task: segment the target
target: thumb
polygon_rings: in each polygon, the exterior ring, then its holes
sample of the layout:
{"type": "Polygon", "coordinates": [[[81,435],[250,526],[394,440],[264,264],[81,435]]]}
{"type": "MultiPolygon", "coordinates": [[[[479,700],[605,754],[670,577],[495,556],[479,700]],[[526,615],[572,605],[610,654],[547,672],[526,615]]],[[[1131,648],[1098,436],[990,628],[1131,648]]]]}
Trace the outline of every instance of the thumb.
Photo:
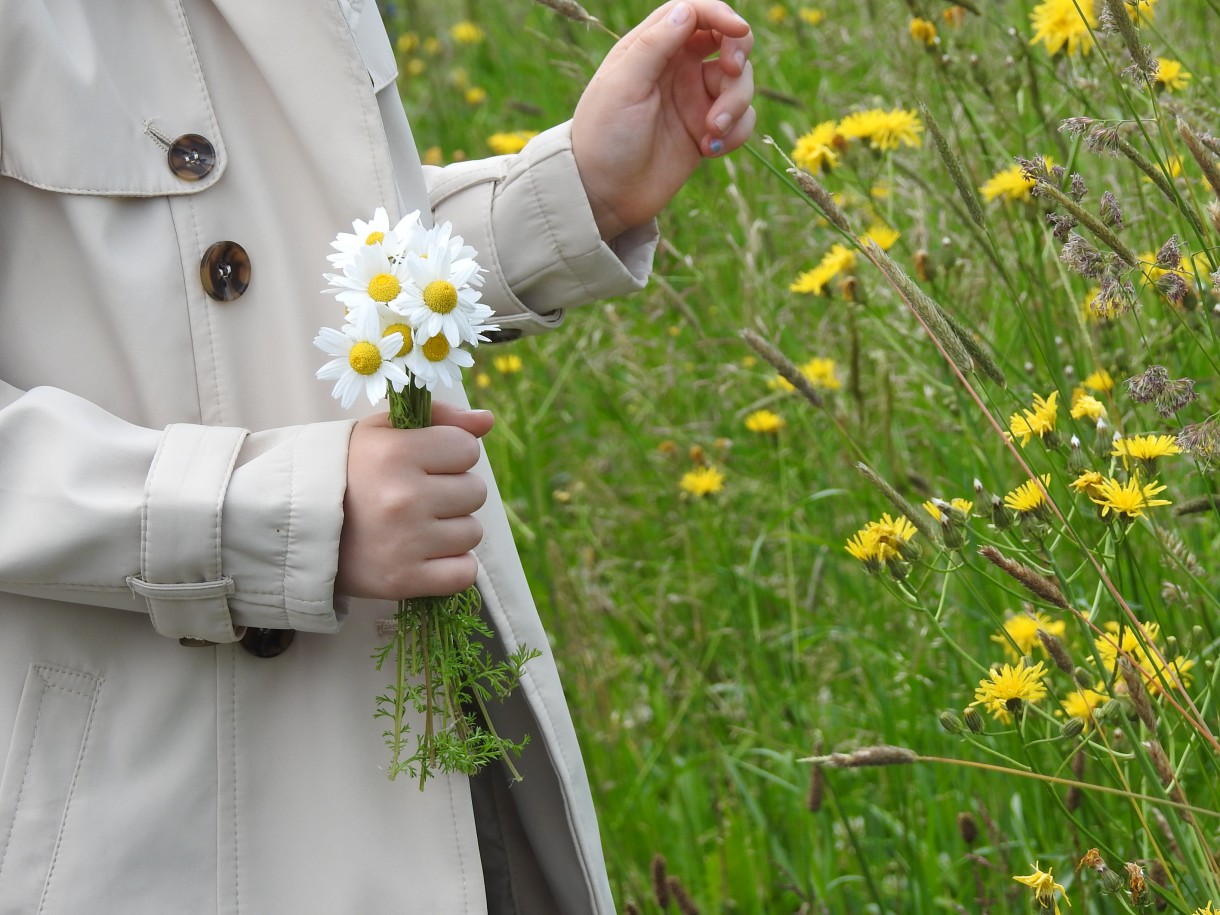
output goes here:
{"type": "Polygon", "coordinates": [[[490,431],[494,423],[494,417],[490,410],[466,410],[447,404],[434,402],[432,406],[431,420],[432,426],[456,426],[476,437],[482,437],[490,431]]]}

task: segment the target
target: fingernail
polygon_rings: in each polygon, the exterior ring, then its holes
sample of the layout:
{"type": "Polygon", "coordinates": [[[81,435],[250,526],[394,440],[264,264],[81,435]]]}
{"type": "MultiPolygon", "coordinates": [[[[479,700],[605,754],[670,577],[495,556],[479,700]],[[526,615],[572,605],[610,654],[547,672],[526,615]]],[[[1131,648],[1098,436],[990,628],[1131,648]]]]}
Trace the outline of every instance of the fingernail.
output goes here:
{"type": "Polygon", "coordinates": [[[734,53],[734,61],[740,69],[744,69],[746,58],[745,51],[739,50],[734,53]]]}
{"type": "Polygon", "coordinates": [[[683,2],[675,5],[670,14],[670,22],[675,25],[679,25],[683,24],[690,18],[691,10],[687,3],[683,2]]]}
{"type": "Polygon", "coordinates": [[[710,140],[709,149],[713,155],[719,155],[724,149],[724,142],[719,139],[710,140]]]}
{"type": "Polygon", "coordinates": [[[726,112],[720,114],[714,119],[714,123],[718,131],[722,134],[726,132],[731,122],[731,115],[726,112]]]}
{"type": "Polygon", "coordinates": [[[477,415],[482,416],[491,415],[491,411],[484,409],[478,409],[468,411],[473,415],[477,415]]]}

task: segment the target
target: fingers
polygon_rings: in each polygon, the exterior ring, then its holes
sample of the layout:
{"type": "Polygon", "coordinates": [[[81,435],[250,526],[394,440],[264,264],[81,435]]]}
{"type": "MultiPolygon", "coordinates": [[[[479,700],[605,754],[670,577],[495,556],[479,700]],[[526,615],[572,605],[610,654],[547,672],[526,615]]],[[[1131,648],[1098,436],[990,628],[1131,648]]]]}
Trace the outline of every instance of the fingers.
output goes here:
{"type": "Polygon", "coordinates": [[[487,434],[494,424],[494,417],[490,410],[465,410],[449,404],[434,402],[432,406],[432,413],[431,418],[433,426],[456,426],[477,437],[481,437],[487,434]]]}
{"type": "Polygon", "coordinates": [[[748,114],[754,113],[751,106],[754,90],[752,65],[748,61],[738,77],[727,76],[716,60],[704,63],[704,81],[706,90],[715,100],[708,112],[706,121],[707,135],[701,140],[701,147],[705,155],[720,155],[737,147],[747,138],[753,126],[753,117],[740,140],[734,145],[729,142],[731,136],[735,139],[741,132],[741,127],[748,114]]]}
{"type": "Polygon", "coordinates": [[[631,71],[641,84],[651,84],[658,81],[673,58],[685,51],[702,57],[719,50],[725,70],[731,76],[739,75],[746,64],[754,40],[748,23],[727,4],[718,0],[674,0],[658,8],[620,42],[619,48],[632,58],[631,71]]]}

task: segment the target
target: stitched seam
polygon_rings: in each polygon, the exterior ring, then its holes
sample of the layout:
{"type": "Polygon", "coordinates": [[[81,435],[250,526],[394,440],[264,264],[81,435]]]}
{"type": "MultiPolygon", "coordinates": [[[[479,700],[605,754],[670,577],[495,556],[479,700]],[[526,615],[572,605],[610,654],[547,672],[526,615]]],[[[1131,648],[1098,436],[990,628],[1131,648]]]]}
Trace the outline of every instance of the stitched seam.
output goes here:
{"type": "Polygon", "coordinates": [[[232,763],[233,804],[232,806],[233,832],[234,910],[239,915],[241,909],[240,894],[240,865],[238,816],[240,809],[238,805],[238,775],[237,754],[238,750],[237,731],[237,713],[236,659],[235,650],[229,648],[231,692],[230,719],[231,725],[231,741],[230,756],[232,763]]]}
{"type": "Polygon", "coordinates": [[[296,493],[297,453],[300,443],[301,434],[299,430],[294,435],[290,457],[288,507],[288,513],[284,532],[280,574],[283,602],[283,606],[286,614],[289,598],[288,573],[288,561],[292,543],[293,527],[296,511],[296,493]]]}
{"type": "Polygon", "coordinates": [[[184,41],[188,57],[196,77],[196,86],[213,134],[218,154],[222,154],[223,141],[220,136],[219,128],[206,86],[188,22],[180,0],[175,0],[174,4],[181,31],[180,36],[184,41]]]}
{"type": "MultiPolygon", "coordinates": [[[[25,768],[14,806],[14,813],[20,809],[22,799],[28,780],[33,753],[27,753],[25,768]]],[[[39,702],[29,743],[31,750],[36,741],[43,708],[45,703],[46,693],[45,689],[40,692],[39,702]]],[[[12,835],[15,828],[17,818],[15,814],[3,843],[0,847],[0,877],[2,877],[4,866],[12,835]]]]}
{"type": "MultiPolygon", "coordinates": [[[[208,298],[201,288],[194,297],[201,305],[206,326],[207,345],[211,368],[211,386],[214,390],[216,414],[215,423],[223,425],[225,413],[221,398],[220,375],[214,340],[215,336],[212,323],[212,310],[208,298]]],[[[200,258],[203,247],[192,201],[188,200],[187,205],[190,211],[196,245],[195,256],[200,258]]],[[[202,387],[199,383],[199,369],[196,361],[197,387],[201,405],[203,396],[202,387]]],[[[188,291],[188,302],[190,296],[188,291]]]]}
{"type": "Polygon", "coordinates": [[[85,730],[65,802],[64,810],[55,844],[55,848],[40,902],[38,912],[44,912],[50,888],[62,847],[75,790],[84,761],[86,751],[95,718],[95,712],[102,682],[102,678],[93,678],[95,686],[90,697],[91,701],[86,720],[85,730]]]}
{"type": "MultiPolygon", "coordinates": [[[[465,911],[469,912],[469,892],[465,861],[462,851],[462,845],[458,825],[458,817],[454,797],[454,776],[446,779],[448,789],[451,812],[450,821],[453,826],[453,834],[461,879],[462,891],[462,897],[465,911]]],[[[467,784],[463,780],[463,785],[467,784]]]]}

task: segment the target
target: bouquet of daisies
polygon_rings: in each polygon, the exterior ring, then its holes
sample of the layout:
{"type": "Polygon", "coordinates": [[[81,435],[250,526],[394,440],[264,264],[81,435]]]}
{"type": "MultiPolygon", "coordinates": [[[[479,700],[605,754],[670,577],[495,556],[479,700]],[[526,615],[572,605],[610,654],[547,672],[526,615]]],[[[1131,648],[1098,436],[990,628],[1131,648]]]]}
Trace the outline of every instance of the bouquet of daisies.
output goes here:
{"type": "MultiPolygon", "coordinates": [[[[405,430],[430,425],[431,397],[438,384],[451,388],[474,359],[465,347],[475,348],[496,325],[486,323],[494,312],[479,300],[483,277],[473,249],[445,223],[426,229],[415,211],[391,227],[386,211],[378,207],[371,222],[355,220],[352,233],[340,233],[332,244],[337,252],[327,257],[337,272],[325,274],[331,292],[346,308],[342,328],[322,328],[313,343],[333,358],[316,372],[319,379],[334,380],[333,396],[347,409],[363,393],[374,406],[386,398],[392,425],[405,430]]],[[[495,758],[505,759],[514,778],[520,778],[511,760],[525,745],[499,736],[491,725],[485,700],[506,697],[519,681],[522,666],[538,652],[524,648],[499,662],[488,653],[485,640],[493,635],[480,615],[479,593],[473,588],[460,594],[401,601],[389,631],[392,640],[373,654],[379,671],[392,659],[396,675],[389,692],[377,698],[377,716],[390,719],[384,735],[391,755],[388,773],[391,780],[403,772],[419,777],[421,790],[429,776],[437,772],[473,773],[495,758]],[[423,724],[410,747],[409,706],[423,716],[423,724]]]]}

